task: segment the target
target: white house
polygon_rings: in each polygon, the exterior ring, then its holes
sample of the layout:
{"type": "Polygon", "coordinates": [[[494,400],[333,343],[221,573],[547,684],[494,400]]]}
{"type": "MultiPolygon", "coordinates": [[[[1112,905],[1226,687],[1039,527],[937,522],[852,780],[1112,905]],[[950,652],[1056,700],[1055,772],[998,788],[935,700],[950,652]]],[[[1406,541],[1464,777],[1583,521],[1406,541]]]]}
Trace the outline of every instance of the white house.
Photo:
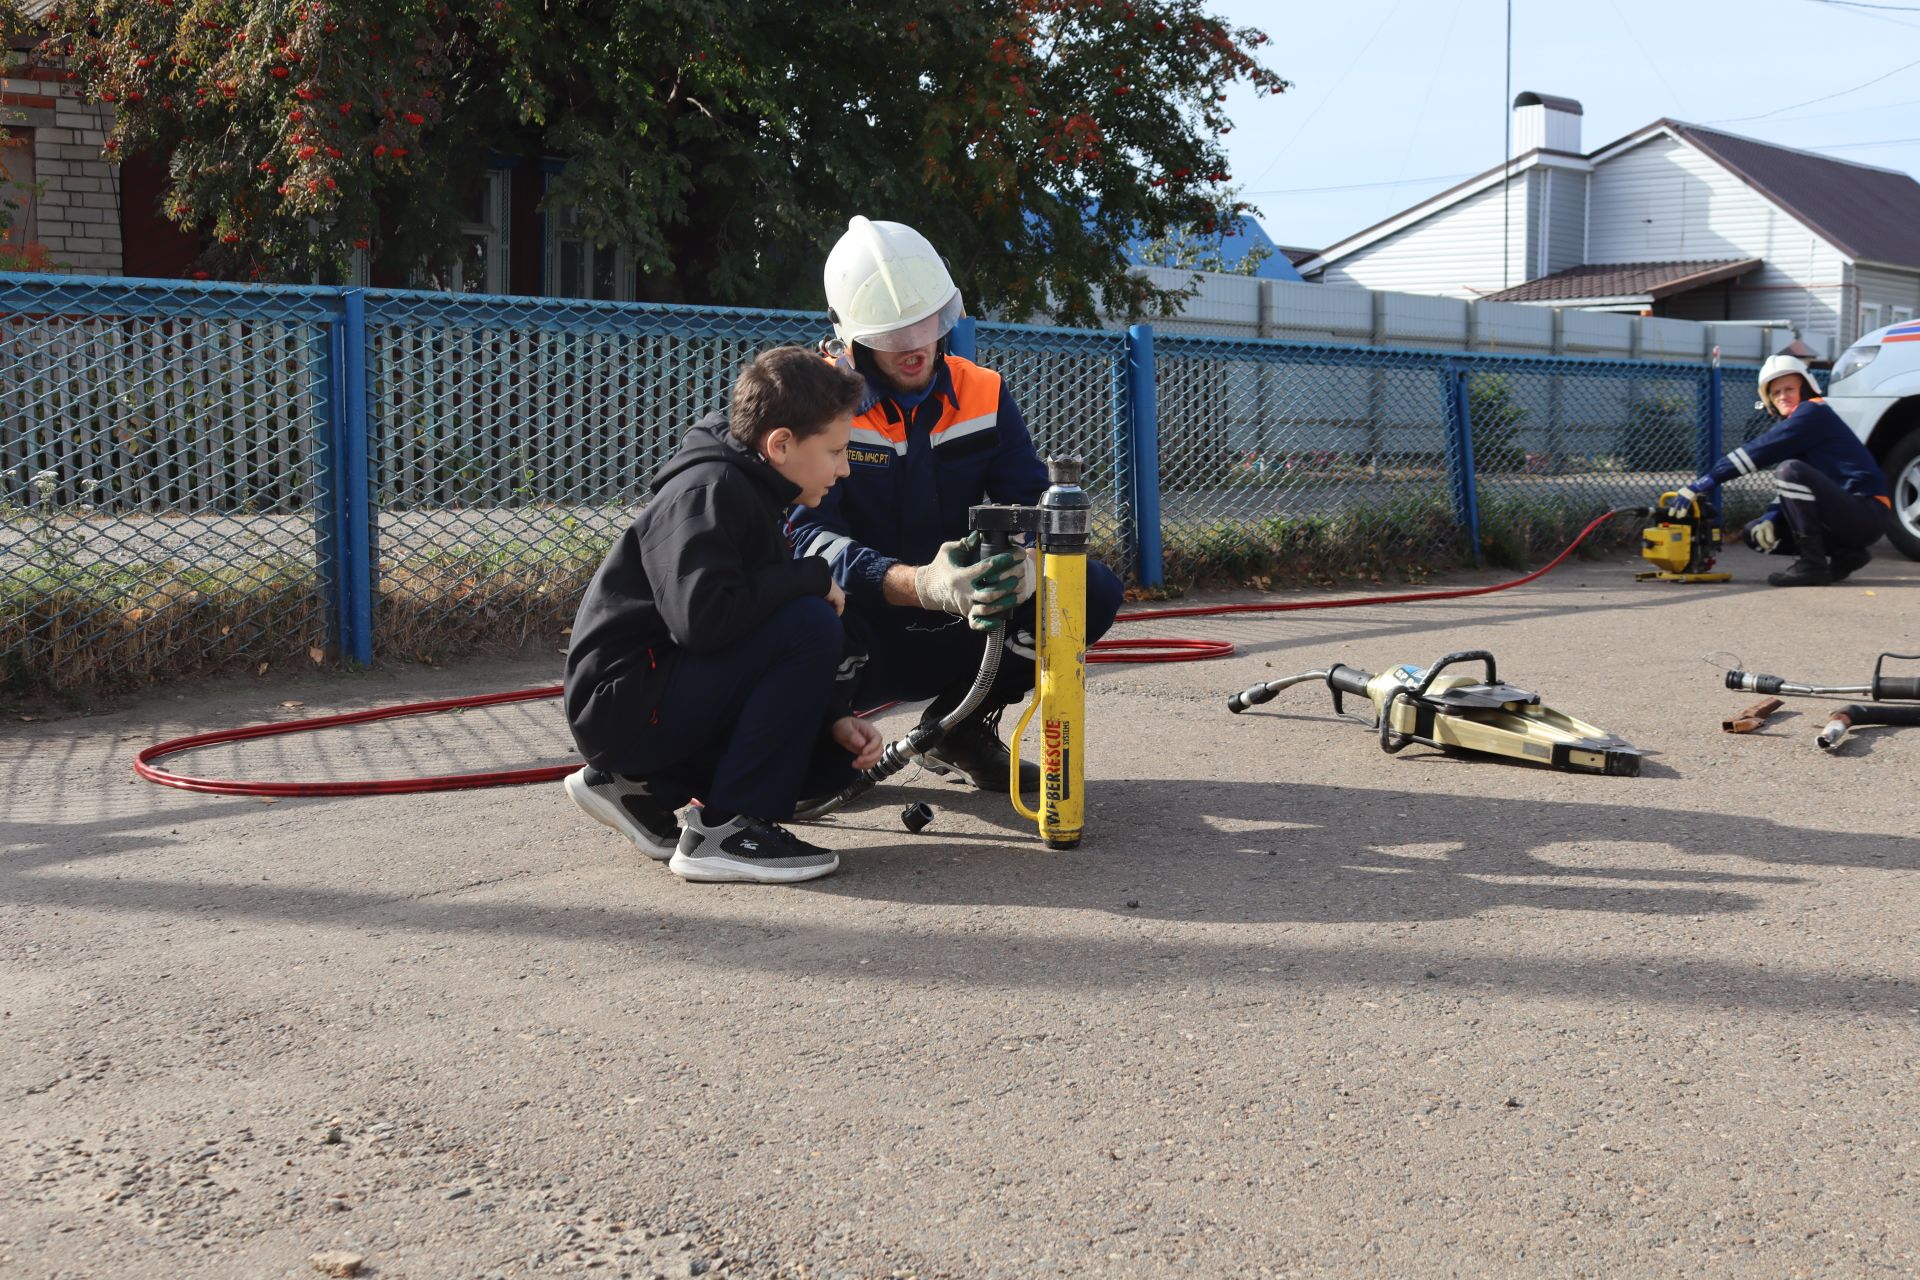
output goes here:
{"type": "Polygon", "coordinates": [[[1664,118],[1591,152],[1581,151],[1581,106],[1573,100],[1526,92],[1514,99],[1515,158],[1334,244],[1297,265],[1306,279],[1380,289],[1706,321],[1786,321],[1816,351],[1834,355],[1860,333],[1920,311],[1920,183],[1907,174],[1762,142],[1664,118]]]}

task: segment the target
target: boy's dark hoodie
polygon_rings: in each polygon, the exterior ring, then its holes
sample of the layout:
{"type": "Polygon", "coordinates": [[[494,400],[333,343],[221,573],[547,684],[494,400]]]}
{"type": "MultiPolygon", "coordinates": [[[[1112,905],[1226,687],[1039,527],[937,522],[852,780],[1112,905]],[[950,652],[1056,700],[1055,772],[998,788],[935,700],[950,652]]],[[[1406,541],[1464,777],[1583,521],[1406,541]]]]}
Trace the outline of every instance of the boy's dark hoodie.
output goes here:
{"type": "Polygon", "coordinates": [[[653,498],[616,543],[590,583],[574,620],[565,679],[565,706],[576,740],[590,764],[605,746],[632,739],[631,708],[653,702],[633,696],[663,687],[678,651],[715,652],[746,636],[792,599],[827,595],[831,572],[824,558],[793,559],[785,531],[785,518],[801,490],[728,435],[728,415],[717,411],[697,421],[651,484],[653,498]],[[615,705],[630,709],[625,717],[608,714],[615,705]]]}

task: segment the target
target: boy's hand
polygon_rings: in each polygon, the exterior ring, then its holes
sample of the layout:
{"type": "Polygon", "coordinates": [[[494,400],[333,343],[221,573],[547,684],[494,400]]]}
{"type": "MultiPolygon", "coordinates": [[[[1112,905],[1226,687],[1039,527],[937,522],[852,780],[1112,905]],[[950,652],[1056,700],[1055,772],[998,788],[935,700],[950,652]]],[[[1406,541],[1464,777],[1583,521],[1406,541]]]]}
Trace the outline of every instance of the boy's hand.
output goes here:
{"type": "Polygon", "coordinates": [[[853,716],[846,716],[835,721],[831,727],[832,736],[835,742],[854,755],[853,766],[856,770],[865,770],[879,761],[885,742],[884,736],[875,724],[853,716]]]}
{"type": "Polygon", "coordinates": [[[830,579],[829,587],[825,598],[834,609],[837,615],[843,616],[846,603],[846,598],[844,590],[837,580],[830,579]]]}

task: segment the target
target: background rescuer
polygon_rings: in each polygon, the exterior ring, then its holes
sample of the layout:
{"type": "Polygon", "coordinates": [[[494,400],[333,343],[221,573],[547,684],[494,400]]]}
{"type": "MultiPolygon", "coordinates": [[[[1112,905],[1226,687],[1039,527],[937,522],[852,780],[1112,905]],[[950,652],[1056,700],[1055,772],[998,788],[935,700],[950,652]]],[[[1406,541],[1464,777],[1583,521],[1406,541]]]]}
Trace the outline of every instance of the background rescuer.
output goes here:
{"type": "Polygon", "coordinates": [[[1884,535],[1892,512],[1888,483],[1872,455],[1841,419],[1816,394],[1804,361],[1778,354],[1767,361],[1758,375],[1760,405],[1778,421],[1756,440],[1731,452],[1674,496],[1673,515],[1684,517],[1691,502],[1731,479],[1775,467],[1776,501],[1744,529],[1748,545],[1764,554],[1795,554],[1792,566],[1768,576],[1774,586],[1824,585],[1842,580],[1871,560],[1868,547],[1884,535]]]}

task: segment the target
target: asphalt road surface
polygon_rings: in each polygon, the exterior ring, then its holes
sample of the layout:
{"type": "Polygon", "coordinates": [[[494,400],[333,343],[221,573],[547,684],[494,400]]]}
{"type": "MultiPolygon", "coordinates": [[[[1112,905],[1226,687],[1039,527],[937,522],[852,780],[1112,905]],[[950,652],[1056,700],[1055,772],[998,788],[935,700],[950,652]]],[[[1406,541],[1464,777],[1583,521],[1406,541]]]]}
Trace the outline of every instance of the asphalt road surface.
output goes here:
{"type": "MultiPolygon", "coordinates": [[[[795,888],[685,885],[576,811],[557,786],[406,797],[265,802],[155,788],[128,771],[138,746],[193,730],[555,680],[560,659],[222,682],[164,690],[115,711],[0,727],[0,1082],[0,1275],[27,1277],[320,1275],[310,1255],[343,1252],[373,1276],[1349,1276],[1866,1277],[1920,1270],[1920,729],[1862,731],[1831,755],[1812,745],[1822,711],[1799,699],[1754,736],[1723,735],[1720,721],[1747,704],[1701,655],[1809,681],[1862,682],[1879,651],[1920,652],[1920,566],[1883,556],[1841,588],[1771,591],[1760,558],[1736,550],[1730,586],[1635,584],[1633,560],[1575,563],[1519,591],[1449,603],[1130,626],[1130,634],[1225,635],[1241,652],[1212,664],[1096,668],[1089,700],[1089,837],[1076,853],[1047,852],[1003,800],[910,773],[811,836],[846,851],[839,875],[795,888]],[[1339,661],[1372,669],[1490,647],[1506,678],[1648,750],[1640,778],[1593,778],[1412,750],[1390,757],[1308,685],[1240,718],[1222,700],[1254,681],[1339,661]],[[940,809],[923,836],[896,821],[914,798],[940,809]]],[[[567,747],[551,702],[200,753],[178,766],[266,778],[392,775],[558,760],[567,747]]]]}

